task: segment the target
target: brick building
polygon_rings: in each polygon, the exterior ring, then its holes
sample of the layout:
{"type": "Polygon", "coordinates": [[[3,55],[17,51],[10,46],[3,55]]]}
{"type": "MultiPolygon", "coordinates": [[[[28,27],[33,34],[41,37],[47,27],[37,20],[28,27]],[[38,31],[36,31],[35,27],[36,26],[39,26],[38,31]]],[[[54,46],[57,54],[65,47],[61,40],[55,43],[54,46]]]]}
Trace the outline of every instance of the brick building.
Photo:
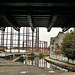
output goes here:
{"type": "Polygon", "coordinates": [[[63,40],[64,35],[63,32],[59,32],[57,36],[55,37],[51,37],[50,42],[50,50],[53,55],[55,54],[59,54],[60,56],[61,52],[61,44],[63,40]]]}

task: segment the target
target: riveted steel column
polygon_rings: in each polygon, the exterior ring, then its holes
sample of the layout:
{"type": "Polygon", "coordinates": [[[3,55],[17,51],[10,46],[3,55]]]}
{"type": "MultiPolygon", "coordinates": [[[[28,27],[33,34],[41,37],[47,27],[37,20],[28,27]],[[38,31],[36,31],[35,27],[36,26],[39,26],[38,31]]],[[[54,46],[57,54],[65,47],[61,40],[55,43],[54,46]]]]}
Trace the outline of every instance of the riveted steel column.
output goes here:
{"type": "Polygon", "coordinates": [[[7,26],[7,30],[6,39],[6,50],[8,48],[7,44],[8,46],[8,28],[7,26]]]}
{"type": "Polygon", "coordinates": [[[2,30],[1,41],[2,48],[4,49],[4,30],[2,30]]]}
{"type": "Polygon", "coordinates": [[[33,53],[33,49],[34,39],[34,32],[32,30],[32,51],[33,53]]]}
{"type": "Polygon", "coordinates": [[[38,28],[38,53],[39,51],[39,26],[38,28]]]}
{"type": "Polygon", "coordinates": [[[2,47],[3,37],[3,31],[1,31],[1,45],[2,47]]]}
{"type": "Polygon", "coordinates": [[[10,37],[10,53],[11,51],[11,45],[12,33],[12,28],[11,26],[11,30],[10,34],[11,32],[10,37]]]}
{"type": "Polygon", "coordinates": [[[40,45],[39,50],[41,54],[41,40],[39,44],[40,45]]]}
{"type": "Polygon", "coordinates": [[[27,51],[27,26],[26,28],[26,53],[27,51]]]}
{"type": "Polygon", "coordinates": [[[18,52],[20,52],[20,30],[19,28],[18,35],[18,52]]]}
{"type": "Polygon", "coordinates": [[[29,51],[29,38],[30,30],[31,29],[27,28],[27,47],[29,51]]]}
{"type": "Polygon", "coordinates": [[[44,42],[44,54],[45,52],[45,40],[44,42]]]}
{"type": "Polygon", "coordinates": [[[48,49],[47,48],[47,41],[46,44],[46,54],[48,49]]]}
{"type": "Polygon", "coordinates": [[[1,30],[1,32],[1,47],[2,45],[2,36],[3,34],[1,30]]]}
{"type": "Polygon", "coordinates": [[[36,29],[36,53],[38,50],[37,46],[38,48],[37,43],[37,27],[36,29]]]}
{"type": "Polygon", "coordinates": [[[31,50],[31,39],[30,42],[30,49],[28,50],[31,50]]]}
{"type": "Polygon", "coordinates": [[[42,54],[43,52],[43,42],[42,44],[42,54]]]}
{"type": "Polygon", "coordinates": [[[23,51],[24,49],[24,26],[23,28],[23,51]]]}
{"type": "Polygon", "coordinates": [[[41,40],[40,43],[40,53],[42,53],[41,50],[42,52],[41,47],[41,40]]]}
{"type": "Polygon", "coordinates": [[[35,53],[36,51],[36,40],[35,42],[35,53]]]}
{"type": "MultiPolygon", "coordinates": [[[[16,48],[16,31],[15,33],[15,50],[16,48]]],[[[15,52],[15,51],[14,50],[14,52],[15,52]]]]}
{"type": "Polygon", "coordinates": [[[1,29],[0,31],[0,47],[1,45],[1,29]]]}
{"type": "Polygon", "coordinates": [[[36,51],[39,52],[39,28],[37,26],[36,31],[36,51]]]}
{"type": "Polygon", "coordinates": [[[12,28],[11,26],[11,30],[10,41],[10,53],[12,48],[13,42],[13,37],[12,28]]]}

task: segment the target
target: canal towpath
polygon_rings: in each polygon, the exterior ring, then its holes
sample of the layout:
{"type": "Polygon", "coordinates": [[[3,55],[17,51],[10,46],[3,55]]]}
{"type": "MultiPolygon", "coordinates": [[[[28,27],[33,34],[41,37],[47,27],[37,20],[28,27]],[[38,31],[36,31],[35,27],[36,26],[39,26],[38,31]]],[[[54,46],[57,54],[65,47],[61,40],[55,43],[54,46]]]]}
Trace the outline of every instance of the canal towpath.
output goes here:
{"type": "Polygon", "coordinates": [[[61,62],[56,60],[54,60],[49,57],[45,57],[45,60],[51,63],[53,63],[53,64],[63,68],[67,69],[71,71],[74,71],[75,73],[75,65],[70,64],[61,62]]]}

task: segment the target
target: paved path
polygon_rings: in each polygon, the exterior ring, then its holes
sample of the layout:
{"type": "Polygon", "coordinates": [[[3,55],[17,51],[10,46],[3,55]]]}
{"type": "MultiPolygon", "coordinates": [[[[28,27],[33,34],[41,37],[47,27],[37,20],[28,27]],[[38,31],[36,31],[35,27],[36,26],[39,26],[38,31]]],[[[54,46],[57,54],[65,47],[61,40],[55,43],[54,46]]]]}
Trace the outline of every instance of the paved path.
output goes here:
{"type": "Polygon", "coordinates": [[[53,70],[49,68],[42,68],[34,66],[32,66],[24,65],[23,63],[15,62],[4,60],[0,60],[0,65],[7,65],[5,66],[0,66],[0,75],[75,75],[75,73],[73,72],[66,72],[59,70],[53,70]]]}
{"type": "Polygon", "coordinates": [[[0,75],[75,75],[75,73],[73,72],[67,72],[56,70],[54,72],[51,70],[46,68],[42,68],[31,66],[26,65],[24,66],[20,66],[6,67],[0,67],[0,75]]]}
{"type": "Polygon", "coordinates": [[[75,72],[75,65],[73,65],[61,62],[48,58],[50,57],[45,57],[45,61],[46,60],[49,62],[51,62],[57,65],[68,69],[69,67],[69,69],[73,69],[75,72]]]}
{"type": "Polygon", "coordinates": [[[18,57],[12,60],[14,62],[20,58],[21,57],[18,57]]]}

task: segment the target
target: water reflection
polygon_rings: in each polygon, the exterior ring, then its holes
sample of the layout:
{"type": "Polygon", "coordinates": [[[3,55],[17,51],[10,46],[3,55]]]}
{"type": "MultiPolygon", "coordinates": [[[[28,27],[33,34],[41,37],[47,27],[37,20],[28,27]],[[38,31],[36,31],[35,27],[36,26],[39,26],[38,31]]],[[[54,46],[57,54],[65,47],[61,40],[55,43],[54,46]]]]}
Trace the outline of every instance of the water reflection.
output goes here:
{"type": "Polygon", "coordinates": [[[24,61],[24,64],[31,65],[39,67],[43,67],[50,68],[50,63],[47,62],[43,59],[41,59],[32,57],[27,59],[24,61]]]}
{"type": "Polygon", "coordinates": [[[49,63],[48,62],[44,60],[44,58],[41,59],[33,57],[29,57],[25,60],[22,59],[16,60],[22,62],[27,65],[32,65],[38,67],[49,68],[53,70],[60,70],[69,71],[65,69],[64,69],[53,64],[49,63]]]}

